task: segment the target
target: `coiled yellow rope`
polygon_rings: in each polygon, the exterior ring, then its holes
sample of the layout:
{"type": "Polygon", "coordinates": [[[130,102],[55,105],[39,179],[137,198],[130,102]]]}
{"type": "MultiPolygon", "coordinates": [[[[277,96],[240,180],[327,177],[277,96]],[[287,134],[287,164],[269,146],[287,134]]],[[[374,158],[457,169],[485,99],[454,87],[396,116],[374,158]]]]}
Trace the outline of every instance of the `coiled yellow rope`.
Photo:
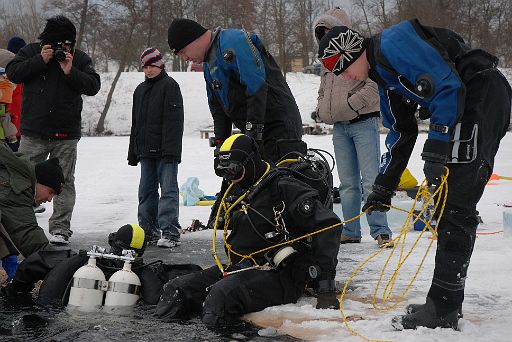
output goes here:
{"type": "MultiPolygon", "coordinates": [[[[392,206],[390,208],[409,213],[402,227],[400,234],[397,236],[385,246],[394,245],[381,271],[377,284],[373,293],[372,302],[373,307],[377,310],[390,310],[396,308],[397,305],[405,299],[405,296],[416,279],[420,271],[437,234],[437,224],[434,229],[430,225],[433,215],[425,221],[422,217],[437,195],[438,200],[434,202],[433,213],[440,212],[437,216],[437,222],[441,220],[445,207],[448,191],[447,177],[450,170],[446,169],[446,175],[442,177],[442,181],[433,194],[429,192],[426,180],[424,180],[418,190],[411,209],[408,211],[392,206]],[[420,240],[427,229],[432,233],[434,237],[430,242],[417,268],[413,277],[399,297],[395,298],[393,303],[384,307],[379,307],[376,303],[379,289],[386,270],[396,250],[399,248],[399,255],[396,267],[394,271],[382,292],[382,302],[387,303],[392,297],[393,290],[400,270],[417,245],[420,240]],[[417,237],[410,249],[406,253],[405,249],[407,234],[416,221],[420,220],[425,223],[425,227],[417,237]],[[417,202],[420,197],[424,198],[421,210],[414,218],[414,211],[417,202]],[[438,212],[438,205],[442,205],[441,206],[438,212]]],[[[386,340],[371,339],[365,336],[351,328],[343,311],[343,300],[349,285],[362,268],[369,262],[378,255],[388,249],[383,248],[371,255],[365,260],[354,270],[349,278],[345,283],[340,299],[340,312],[342,316],[343,323],[352,335],[358,336],[366,341],[377,342],[388,341],[386,340]]]]}
{"type": "MultiPolygon", "coordinates": [[[[391,310],[404,300],[406,294],[416,279],[421,269],[431,247],[437,235],[437,224],[434,229],[429,225],[434,215],[432,215],[426,220],[422,219],[429,206],[434,202],[433,211],[435,213],[440,212],[437,216],[437,223],[441,220],[445,207],[448,191],[447,179],[449,171],[446,167],[446,173],[441,182],[433,194],[429,191],[426,180],[422,182],[415,197],[412,207],[409,211],[393,206],[389,208],[408,213],[407,217],[402,227],[399,235],[394,238],[381,249],[372,254],[357,267],[345,283],[342,293],[339,299],[341,316],[344,324],[351,334],[358,336],[367,341],[376,342],[387,341],[370,339],[351,328],[343,311],[343,301],[348,286],[363,267],[379,254],[389,249],[384,248],[392,244],[394,245],[382,269],[372,297],[372,305],[377,310],[391,310]],[[399,271],[411,254],[427,229],[435,236],[430,242],[413,277],[400,296],[391,305],[384,307],[379,307],[376,303],[378,292],[385,272],[396,249],[400,246],[397,265],[390,279],[387,283],[382,293],[382,302],[386,303],[391,299],[399,271]],[[409,251],[405,251],[407,233],[417,220],[424,222],[425,227],[415,240],[409,251]],[[419,213],[415,215],[414,211],[419,198],[423,198],[422,207],[419,213]],[[442,206],[438,212],[438,205],[442,206]],[[436,196],[439,200],[433,201],[436,196]]],[[[218,209],[213,230],[212,243],[212,254],[221,273],[227,275],[217,254],[216,245],[216,235],[219,218],[222,214],[224,218],[224,231],[223,238],[228,257],[228,266],[231,265],[231,254],[253,261],[254,266],[247,269],[256,269],[261,268],[265,265],[260,265],[254,260],[254,255],[295,242],[337,227],[360,218],[365,212],[339,223],[331,225],[296,238],[264,248],[246,255],[235,252],[227,241],[230,213],[247,195],[248,191],[243,194],[233,203],[226,203],[225,200],[234,185],[232,183],[225,192],[218,209]]],[[[260,182],[268,173],[270,166],[256,184],[260,182]]]]}

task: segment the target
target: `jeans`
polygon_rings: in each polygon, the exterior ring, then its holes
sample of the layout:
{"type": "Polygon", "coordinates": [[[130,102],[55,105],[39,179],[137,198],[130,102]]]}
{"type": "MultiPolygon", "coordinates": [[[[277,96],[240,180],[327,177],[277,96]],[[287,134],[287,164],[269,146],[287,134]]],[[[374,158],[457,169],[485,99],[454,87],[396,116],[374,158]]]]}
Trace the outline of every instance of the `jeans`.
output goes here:
{"type": "MultiPolygon", "coordinates": [[[[372,190],[372,186],[378,173],[380,156],[380,142],[377,117],[371,117],[367,119],[353,123],[335,122],[333,133],[333,144],[338,172],[341,184],[340,189],[340,197],[344,220],[350,219],[360,214],[362,201],[364,202],[372,190]]],[[[386,213],[380,212],[367,213],[367,220],[370,227],[370,234],[374,239],[381,234],[387,234],[391,237],[392,233],[388,226],[386,213]]],[[[358,219],[344,224],[342,233],[347,236],[355,238],[361,238],[361,229],[360,220],[358,219]]]]}
{"type": "Polygon", "coordinates": [[[155,158],[144,158],[140,160],[141,168],[141,175],[138,194],[139,199],[138,214],[139,225],[145,230],[147,236],[157,235],[159,230],[170,239],[179,240],[181,228],[179,221],[179,192],[177,180],[178,166],[178,162],[165,162],[161,159],[155,158]],[[158,191],[160,185],[160,198],[158,191]]]}

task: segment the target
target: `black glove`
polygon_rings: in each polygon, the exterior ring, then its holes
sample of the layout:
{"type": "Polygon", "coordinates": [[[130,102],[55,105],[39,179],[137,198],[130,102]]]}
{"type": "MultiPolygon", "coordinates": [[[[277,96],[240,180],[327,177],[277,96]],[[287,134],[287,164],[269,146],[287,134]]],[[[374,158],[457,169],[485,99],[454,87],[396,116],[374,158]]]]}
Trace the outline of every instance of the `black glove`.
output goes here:
{"type": "Polygon", "coordinates": [[[441,178],[445,173],[445,167],[444,163],[426,160],[424,166],[423,170],[426,178],[430,185],[431,184],[437,186],[441,185],[441,178]]]}
{"type": "Polygon", "coordinates": [[[339,309],[340,304],[336,292],[327,292],[323,293],[319,293],[317,297],[317,300],[316,309],[339,309]]]}
{"type": "Polygon", "coordinates": [[[368,196],[365,204],[362,209],[363,212],[367,210],[370,215],[372,211],[378,211],[385,212],[390,210],[391,199],[394,194],[394,192],[382,186],[374,184],[372,188],[372,193],[368,196]]]}
{"type": "Polygon", "coordinates": [[[128,165],[133,166],[137,166],[139,160],[136,155],[131,155],[133,154],[129,153],[128,157],[127,161],[128,159],[128,165]]]}
{"type": "Polygon", "coordinates": [[[214,151],[214,161],[213,165],[215,174],[220,177],[223,177],[224,175],[220,173],[219,173],[217,168],[219,164],[219,161],[220,147],[216,147],[214,151]]]}
{"type": "Polygon", "coordinates": [[[446,142],[434,139],[427,139],[424,146],[423,151],[421,155],[423,160],[425,161],[424,168],[424,173],[427,180],[430,184],[438,186],[441,182],[441,178],[445,173],[445,165],[447,161],[451,146],[449,142],[446,142]]]}

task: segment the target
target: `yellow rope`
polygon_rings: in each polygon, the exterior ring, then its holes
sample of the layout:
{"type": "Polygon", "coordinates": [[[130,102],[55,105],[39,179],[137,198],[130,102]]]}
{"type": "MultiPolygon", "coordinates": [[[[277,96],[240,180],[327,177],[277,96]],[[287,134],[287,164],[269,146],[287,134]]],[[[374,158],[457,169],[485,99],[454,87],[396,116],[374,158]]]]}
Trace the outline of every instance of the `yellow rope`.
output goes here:
{"type": "MultiPolygon", "coordinates": [[[[441,185],[437,187],[434,194],[430,194],[425,179],[419,188],[411,209],[408,211],[392,206],[390,208],[409,213],[402,227],[400,234],[387,244],[386,247],[393,243],[393,247],[382,269],[372,297],[372,306],[377,310],[381,311],[394,309],[397,305],[405,299],[405,296],[416,279],[422,267],[434,240],[431,240],[424,255],[421,260],[413,277],[399,297],[395,299],[395,303],[385,307],[381,307],[377,306],[376,301],[380,285],[386,269],[394,253],[400,244],[400,252],[396,268],[385,287],[382,293],[382,302],[386,303],[390,301],[395,283],[398,277],[399,271],[413,251],[427,229],[436,237],[437,235],[437,228],[443,214],[446,202],[448,191],[447,179],[449,171],[447,170],[446,174],[442,179],[441,185]],[[425,223],[425,227],[416,239],[408,252],[405,252],[405,245],[407,234],[411,227],[418,219],[425,223]],[[436,201],[433,209],[433,213],[437,212],[438,205],[441,204],[435,228],[430,226],[433,215],[425,221],[422,217],[425,212],[436,196],[442,201],[436,201]],[[419,197],[423,197],[423,203],[421,211],[414,218],[414,210],[419,197]]],[[[387,341],[370,339],[351,328],[343,311],[343,300],[348,286],[363,267],[370,261],[385,250],[384,248],[374,253],[365,260],[354,270],[349,278],[346,282],[339,300],[340,302],[340,310],[343,322],[346,327],[352,335],[358,336],[366,341],[377,342],[387,341]]]]}
{"type": "MultiPolygon", "coordinates": [[[[406,219],[402,226],[400,234],[366,259],[354,270],[349,278],[345,283],[340,299],[340,311],[343,322],[352,335],[358,336],[367,341],[376,342],[382,342],[387,340],[376,340],[370,339],[351,328],[343,311],[343,300],[348,286],[363,267],[370,261],[385,250],[392,243],[393,247],[381,271],[372,299],[372,306],[377,310],[391,310],[404,300],[406,294],[416,279],[420,271],[437,234],[437,228],[444,212],[448,191],[447,180],[449,171],[446,167],[446,174],[442,178],[441,183],[433,194],[429,192],[426,180],[422,182],[415,197],[412,207],[409,211],[389,205],[390,208],[408,213],[406,219]],[[377,307],[376,300],[379,288],[386,269],[392,257],[399,245],[401,246],[397,265],[393,274],[383,290],[381,302],[386,303],[391,299],[395,283],[398,277],[399,271],[411,254],[428,228],[434,237],[429,244],[413,277],[400,296],[396,299],[394,304],[386,307],[377,307]],[[408,252],[405,251],[407,233],[418,219],[424,223],[425,227],[416,239],[408,252]],[[433,213],[437,213],[438,206],[442,202],[435,228],[431,227],[430,223],[434,215],[432,214],[427,220],[423,220],[423,215],[436,196],[442,200],[434,201],[433,213]],[[419,197],[423,198],[421,211],[414,217],[414,210],[419,197]]],[[[226,203],[225,199],[232,188],[233,184],[231,184],[222,198],[216,217],[213,231],[212,252],[216,263],[220,271],[224,274],[224,268],[218,257],[216,250],[216,234],[219,216],[224,212],[224,243],[228,256],[228,265],[231,264],[231,254],[239,256],[242,260],[249,259],[254,263],[253,269],[263,267],[254,260],[254,255],[265,252],[271,249],[292,243],[342,225],[360,218],[366,211],[348,220],[319,229],[311,233],[261,249],[246,255],[235,252],[227,241],[230,213],[243,199],[248,194],[249,190],[243,194],[232,204],[226,203]]],[[[267,163],[267,169],[263,176],[257,181],[255,185],[259,183],[267,174],[270,168],[267,163]]]]}

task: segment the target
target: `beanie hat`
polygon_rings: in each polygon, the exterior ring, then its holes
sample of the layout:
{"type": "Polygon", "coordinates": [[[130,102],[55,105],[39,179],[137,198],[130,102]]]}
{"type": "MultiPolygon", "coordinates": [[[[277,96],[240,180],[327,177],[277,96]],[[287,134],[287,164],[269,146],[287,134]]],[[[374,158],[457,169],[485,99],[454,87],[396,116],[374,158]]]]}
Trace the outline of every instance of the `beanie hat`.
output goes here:
{"type": "Polygon", "coordinates": [[[53,189],[56,194],[60,194],[64,183],[64,177],[58,158],[52,158],[36,164],[35,167],[36,179],[37,183],[47,186],[53,189]]]}
{"type": "Polygon", "coordinates": [[[221,175],[224,170],[224,178],[229,181],[243,177],[237,184],[242,188],[246,189],[253,185],[261,176],[266,168],[266,163],[262,160],[257,143],[250,137],[244,134],[235,134],[226,139],[220,148],[219,155],[219,164],[216,169],[221,175]]]}
{"type": "MultiPolygon", "coordinates": [[[[5,68],[10,61],[15,58],[15,54],[5,49],[0,49],[0,68],[5,68]]],[[[2,73],[6,71],[4,70],[3,70],[2,73]]]]}
{"type": "Polygon", "coordinates": [[[185,47],[204,34],[208,30],[195,21],[183,18],[178,19],[174,19],[170,25],[168,31],[168,43],[171,50],[174,54],[177,54],[185,47]]]}
{"type": "Polygon", "coordinates": [[[145,49],[140,57],[142,67],[147,66],[153,66],[161,68],[159,69],[163,69],[165,68],[165,64],[162,58],[162,56],[159,50],[153,47],[145,49]]]}
{"type": "Polygon", "coordinates": [[[369,41],[356,31],[344,26],[337,26],[324,35],[319,44],[318,56],[325,68],[337,75],[339,75],[345,71],[350,65],[362,55],[369,41]]]}
{"type": "Polygon", "coordinates": [[[44,43],[48,43],[63,42],[67,40],[71,42],[71,43],[75,43],[76,35],[76,29],[73,23],[67,18],[61,15],[59,15],[48,19],[45,27],[43,31],[38,38],[44,43]]]}
{"type": "Polygon", "coordinates": [[[129,250],[130,249],[135,251],[137,256],[142,256],[144,252],[146,245],[145,232],[139,225],[135,224],[126,224],[121,227],[114,233],[109,234],[108,242],[111,247],[111,251],[110,252],[117,255],[121,255],[123,249],[129,250]]]}
{"type": "Polygon", "coordinates": [[[25,41],[21,38],[16,36],[13,36],[9,41],[6,49],[15,54],[17,54],[20,49],[26,45],[25,41]]]}

